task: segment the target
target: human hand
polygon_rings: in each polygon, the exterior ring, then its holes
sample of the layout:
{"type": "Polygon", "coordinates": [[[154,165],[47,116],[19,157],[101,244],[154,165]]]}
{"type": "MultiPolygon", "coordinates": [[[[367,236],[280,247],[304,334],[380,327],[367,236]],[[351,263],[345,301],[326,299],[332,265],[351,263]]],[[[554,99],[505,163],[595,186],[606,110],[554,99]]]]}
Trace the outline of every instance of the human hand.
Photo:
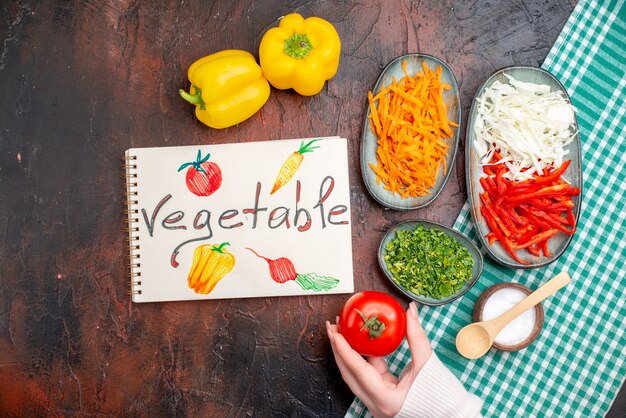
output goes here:
{"type": "Polygon", "coordinates": [[[345,339],[337,330],[337,325],[332,325],[326,320],[326,328],[337,365],[340,370],[343,379],[353,392],[367,407],[375,417],[392,417],[399,412],[417,375],[432,354],[432,349],[425,333],[419,321],[416,304],[412,301],[407,309],[406,336],[411,353],[412,361],[406,366],[404,375],[399,379],[390,373],[383,357],[368,357],[366,361],[362,356],[352,349],[345,339]]]}

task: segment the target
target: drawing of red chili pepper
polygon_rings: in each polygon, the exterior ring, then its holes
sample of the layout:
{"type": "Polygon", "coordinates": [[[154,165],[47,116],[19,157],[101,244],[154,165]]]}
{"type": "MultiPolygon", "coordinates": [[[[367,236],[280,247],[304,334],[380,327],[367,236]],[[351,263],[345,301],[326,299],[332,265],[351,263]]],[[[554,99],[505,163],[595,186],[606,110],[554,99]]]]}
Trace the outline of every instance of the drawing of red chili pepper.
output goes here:
{"type": "Polygon", "coordinates": [[[207,294],[211,292],[219,281],[234,268],[236,258],[223,247],[230,245],[227,241],[219,245],[207,244],[198,246],[194,252],[192,264],[188,277],[188,283],[189,287],[199,294],[207,294]]]}
{"type": "Polygon", "coordinates": [[[310,152],[320,147],[316,146],[311,147],[312,144],[321,139],[316,139],[309,141],[305,146],[303,140],[301,143],[300,148],[289,156],[280,168],[279,172],[270,195],[274,193],[290,181],[300,166],[304,158],[303,153],[310,152]]]}
{"type": "Polygon", "coordinates": [[[208,196],[214,193],[221,186],[222,180],[222,173],[219,167],[216,163],[207,161],[211,156],[208,152],[206,157],[202,158],[201,151],[199,149],[197,156],[196,161],[182,164],[178,170],[179,172],[188,167],[189,167],[186,173],[186,184],[188,189],[194,194],[198,196],[208,196]]]}
{"type": "Polygon", "coordinates": [[[258,257],[265,260],[268,264],[271,278],[278,283],[284,283],[288,281],[294,281],[304,290],[312,290],[317,292],[330,290],[337,286],[340,280],[326,276],[321,276],[315,273],[298,274],[293,263],[287,258],[283,257],[276,259],[270,259],[259,254],[251,248],[246,248],[258,257]]]}

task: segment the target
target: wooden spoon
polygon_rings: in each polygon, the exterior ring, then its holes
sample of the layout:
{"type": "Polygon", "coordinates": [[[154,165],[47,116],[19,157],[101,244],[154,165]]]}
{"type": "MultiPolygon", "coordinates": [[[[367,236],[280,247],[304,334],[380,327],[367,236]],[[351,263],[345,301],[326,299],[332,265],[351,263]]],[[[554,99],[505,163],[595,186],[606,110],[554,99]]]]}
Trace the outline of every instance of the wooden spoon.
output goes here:
{"type": "Polygon", "coordinates": [[[569,275],[565,272],[561,272],[517,304],[499,316],[488,321],[478,322],[470,324],[461,329],[457,335],[456,340],[456,346],[459,353],[469,359],[475,359],[480,357],[488,351],[493,343],[495,338],[502,329],[518,316],[550,296],[569,283],[571,279],[569,275]]]}

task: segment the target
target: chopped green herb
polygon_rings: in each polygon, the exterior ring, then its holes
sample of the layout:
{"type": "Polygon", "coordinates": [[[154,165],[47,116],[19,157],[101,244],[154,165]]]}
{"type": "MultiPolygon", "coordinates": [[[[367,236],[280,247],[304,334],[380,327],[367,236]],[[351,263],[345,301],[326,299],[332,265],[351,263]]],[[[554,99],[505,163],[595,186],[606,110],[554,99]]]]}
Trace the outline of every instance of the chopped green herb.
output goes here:
{"type": "Polygon", "coordinates": [[[474,261],[469,251],[455,239],[436,229],[425,229],[420,224],[415,230],[398,230],[395,238],[386,245],[386,253],[384,257],[387,267],[392,274],[394,281],[407,290],[417,295],[421,295],[432,298],[439,299],[453,295],[471,278],[474,261]]]}

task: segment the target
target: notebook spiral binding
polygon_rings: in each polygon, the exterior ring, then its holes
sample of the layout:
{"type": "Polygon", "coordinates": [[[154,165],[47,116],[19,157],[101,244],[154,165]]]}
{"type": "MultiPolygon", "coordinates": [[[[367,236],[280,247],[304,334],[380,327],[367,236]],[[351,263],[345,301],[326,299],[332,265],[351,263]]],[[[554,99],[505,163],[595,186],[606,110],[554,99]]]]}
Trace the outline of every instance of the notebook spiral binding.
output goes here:
{"type": "Polygon", "coordinates": [[[140,257],[141,259],[138,231],[139,233],[139,213],[137,196],[138,196],[137,185],[138,187],[137,170],[137,157],[127,153],[124,158],[125,178],[126,185],[125,200],[126,207],[125,212],[127,216],[127,223],[126,232],[128,233],[129,253],[129,287],[128,294],[133,295],[142,295],[141,284],[141,269],[140,257]]]}

